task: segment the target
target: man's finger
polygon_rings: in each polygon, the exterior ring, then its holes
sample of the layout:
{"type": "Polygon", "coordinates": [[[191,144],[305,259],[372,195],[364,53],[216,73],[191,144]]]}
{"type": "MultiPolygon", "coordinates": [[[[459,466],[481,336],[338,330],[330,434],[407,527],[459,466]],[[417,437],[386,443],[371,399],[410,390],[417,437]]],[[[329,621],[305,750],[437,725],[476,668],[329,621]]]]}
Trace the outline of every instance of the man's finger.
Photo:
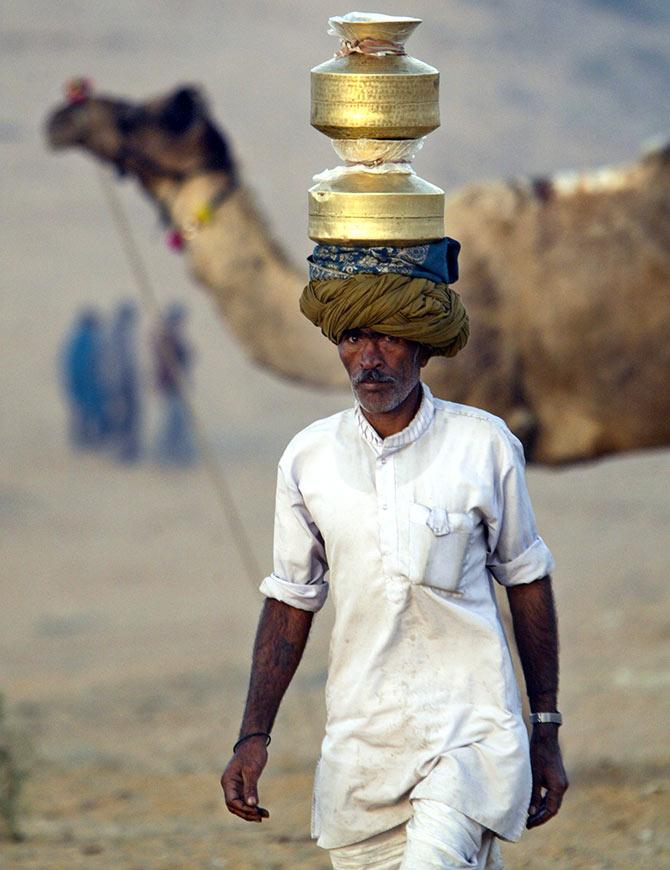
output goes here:
{"type": "Polygon", "coordinates": [[[544,824],[557,814],[562,801],[562,792],[552,791],[547,791],[540,801],[535,806],[531,806],[529,817],[526,826],[529,829],[544,824]]]}
{"type": "Polygon", "coordinates": [[[264,818],[269,818],[269,812],[265,809],[261,807],[249,807],[242,801],[235,801],[232,805],[227,805],[229,810],[246,821],[259,822],[264,818]]]}
{"type": "Polygon", "coordinates": [[[253,807],[257,806],[258,802],[257,784],[258,778],[256,771],[244,768],[242,771],[244,801],[248,806],[253,807]]]}
{"type": "Polygon", "coordinates": [[[226,802],[228,804],[236,800],[243,800],[243,786],[242,777],[238,774],[231,776],[225,772],[224,773],[221,778],[221,786],[223,790],[226,802]]]}
{"type": "Polygon", "coordinates": [[[558,812],[562,803],[563,791],[553,789],[549,789],[545,795],[544,802],[545,800],[545,806],[549,814],[549,818],[555,816],[558,812]]]}
{"type": "Polygon", "coordinates": [[[530,816],[534,816],[537,812],[541,804],[542,798],[540,785],[533,781],[531,796],[529,804],[528,813],[530,816]]]}
{"type": "Polygon", "coordinates": [[[542,825],[551,818],[545,806],[541,806],[534,815],[530,815],[525,826],[529,829],[542,825]]]}
{"type": "Polygon", "coordinates": [[[254,807],[247,805],[244,799],[244,789],[242,776],[238,773],[232,776],[224,774],[221,779],[221,785],[223,790],[227,808],[232,813],[247,821],[260,821],[258,812],[254,807]]]}
{"type": "Polygon", "coordinates": [[[230,812],[248,822],[254,822],[258,816],[258,811],[256,807],[248,807],[241,798],[234,798],[231,800],[226,799],[226,806],[230,812]]]}
{"type": "Polygon", "coordinates": [[[260,807],[250,807],[240,799],[225,803],[229,811],[246,821],[251,822],[259,822],[264,818],[270,817],[268,811],[260,807]]]}

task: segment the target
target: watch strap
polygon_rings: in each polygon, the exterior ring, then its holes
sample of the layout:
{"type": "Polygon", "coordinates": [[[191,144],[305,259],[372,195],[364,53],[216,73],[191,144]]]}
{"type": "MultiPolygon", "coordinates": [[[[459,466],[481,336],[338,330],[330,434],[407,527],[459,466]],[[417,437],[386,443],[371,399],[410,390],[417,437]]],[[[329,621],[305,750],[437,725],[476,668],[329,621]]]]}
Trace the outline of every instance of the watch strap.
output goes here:
{"type": "Polygon", "coordinates": [[[560,726],[562,723],[562,716],[560,712],[556,711],[557,712],[543,712],[531,713],[529,717],[530,723],[534,725],[537,724],[555,724],[560,726]]]}

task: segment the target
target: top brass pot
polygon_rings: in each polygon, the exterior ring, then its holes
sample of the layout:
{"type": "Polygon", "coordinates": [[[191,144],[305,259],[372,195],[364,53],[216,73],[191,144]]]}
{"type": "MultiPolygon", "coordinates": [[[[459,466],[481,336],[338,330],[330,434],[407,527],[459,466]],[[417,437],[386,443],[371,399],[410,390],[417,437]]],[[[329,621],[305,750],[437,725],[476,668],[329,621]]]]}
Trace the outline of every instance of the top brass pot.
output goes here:
{"type": "MultiPolygon", "coordinates": [[[[311,71],[311,125],[333,139],[413,139],[425,136],[440,125],[439,108],[439,72],[433,67],[407,55],[384,55],[352,53],[323,62],[311,71]]],[[[379,38],[401,44],[420,23],[420,19],[389,19],[382,22],[366,20],[358,21],[332,18],[331,23],[340,35],[351,42],[379,38]]]]}

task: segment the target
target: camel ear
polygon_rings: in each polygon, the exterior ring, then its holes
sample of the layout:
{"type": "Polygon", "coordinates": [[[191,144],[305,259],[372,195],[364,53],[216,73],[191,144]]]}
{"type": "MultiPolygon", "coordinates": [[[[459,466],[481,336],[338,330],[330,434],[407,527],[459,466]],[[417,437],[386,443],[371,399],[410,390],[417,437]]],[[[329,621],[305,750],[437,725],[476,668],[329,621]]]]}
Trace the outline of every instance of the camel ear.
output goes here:
{"type": "Polygon", "coordinates": [[[160,113],[160,124],[176,135],[183,133],[199,118],[204,115],[204,101],[197,88],[187,87],[175,91],[167,100],[160,113]]]}

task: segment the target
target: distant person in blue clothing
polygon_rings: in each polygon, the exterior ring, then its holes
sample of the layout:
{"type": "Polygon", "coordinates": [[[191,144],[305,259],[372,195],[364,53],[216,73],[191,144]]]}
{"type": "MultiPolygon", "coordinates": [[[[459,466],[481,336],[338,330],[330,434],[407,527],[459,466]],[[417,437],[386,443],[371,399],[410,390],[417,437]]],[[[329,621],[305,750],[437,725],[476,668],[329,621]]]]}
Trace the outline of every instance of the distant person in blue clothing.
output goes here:
{"type": "Polygon", "coordinates": [[[94,309],[88,308],[82,311],[64,345],[61,360],[61,376],[70,411],[69,436],[71,445],[78,449],[89,449],[101,447],[110,431],[106,410],[106,394],[102,368],[103,364],[103,339],[100,317],[94,309]]]}
{"type": "Polygon", "coordinates": [[[190,371],[192,364],[192,351],[184,335],[184,325],[187,310],[179,304],[173,304],[166,313],[155,343],[156,385],[162,400],[162,409],[156,445],[156,457],[162,464],[175,465],[191,465],[196,459],[196,449],[192,419],[183,391],[188,388],[190,371]]]}
{"type": "Polygon", "coordinates": [[[106,360],[106,375],[109,386],[109,404],[112,427],[113,448],[117,458],[124,462],[135,462],[141,455],[141,414],[140,375],[137,357],[137,341],[136,336],[138,316],[137,307],[133,302],[124,302],[119,305],[110,330],[106,360]]]}

